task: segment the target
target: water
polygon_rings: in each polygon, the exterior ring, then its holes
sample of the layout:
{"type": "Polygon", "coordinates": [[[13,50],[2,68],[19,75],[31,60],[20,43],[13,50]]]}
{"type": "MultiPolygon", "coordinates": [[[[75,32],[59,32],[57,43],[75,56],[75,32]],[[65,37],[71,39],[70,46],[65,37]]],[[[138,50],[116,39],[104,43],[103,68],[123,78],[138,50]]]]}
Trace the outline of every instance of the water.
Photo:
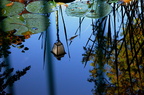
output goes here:
{"type": "MultiPolygon", "coordinates": [[[[9,68],[14,68],[14,72],[12,74],[18,70],[21,70],[28,66],[31,66],[30,70],[28,70],[26,74],[19,79],[21,80],[16,81],[10,91],[8,87],[5,91],[11,92],[15,95],[92,95],[92,92],[96,94],[93,95],[98,95],[95,93],[103,93],[104,95],[109,92],[115,94],[117,93],[122,94],[128,93],[130,91],[128,89],[134,89],[131,93],[135,93],[139,91],[135,84],[135,77],[141,82],[143,82],[138,78],[143,76],[143,72],[133,74],[135,73],[133,71],[139,72],[138,67],[141,71],[143,67],[143,55],[140,55],[138,50],[142,50],[141,42],[142,34],[139,38],[137,37],[135,38],[137,42],[140,41],[137,45],[133,39],[133,36],[130,37],[126,34],[132,34],[131,29],[132,27],[134,31],[138,31],[133,28],[131,21],[139,15],[133,15],[133,12],[127,13],[127,11],[123,10],[124,7],[119,7],[116,5],[112,4],[113,8],[118,8],[119,10],[115,12],[113,10],[109,16],[108,14],[107,18],[95,19],[85,18],[81,25],[78,32],[76,33],[77,30],[80,25],[79,18],[75,17],[67,16],[63,10],[65,24],[66,26],[67,38],[65,36],[64,27],[61,14],[59,17],[59,40],[63,43],[65,50],[67,54],[60,60],[57,60],[50,52],[52,49],[53,45],[56,41],[58,36],[57,37],[56,21],[55,17],[56,17],[55,13],[52,13],[49,18],[50,20],[50,25],[46,31],[41,35],[45,36],[45,33],[50,34],[49,38],[45,39],[45,37],[39,39],[41,33],[30,35],[32,36],[24,41],[24,46],[29,48],[29,50],[26,50],[25,53],[22,53],[23,48],[19,49],[11,46],[11,53],[9,57],[9,64],[10,64],[9,68]],[[92,48],[90,50],[86,50],[91,54],[86,56],[91,61],[85,60],[86,64],[82,64],[83,55],[85,52],[83,47],[88,48],[92,48]],[[44,60],[44,52],[47,54],[44,50],[44,41],[47,41],[48,45],[47,49],[48,54],[45,58],[47,60],[44,60]],[[125,82],[125,80],[129,80],[128,83],[129,88],[125,91],[123,89],[127,83],[121,83],[121,78],[125,82]],[[130,24],[126,33],[124,31],[125,26],[129,25],[130,24]],[[71,44],[69,39],[75,36],[71,44]],[[133,54],[132,58],[131,60],[129,49],[133,54]],[[123,46],[123,43],[127,43],[127,45],[123,46]],[[127,18],[129,15],[134,17],[127,18]],[[93,34],[90,38],[90,36],[93,31],[93,34]],[[136,61],[140,58],[141,61],[136,61]],[[69,45],[67,47],[67,40],[69,45]],[[136,57],[136,55],[140,56],[142,57],[136,57]],[[136,76],[132,78],[131,75],[136,76]],[[121,35],[123,31],[124,35],[121,35]],[[128,61],[122,61],[126,59],[128,61]],[[49,74],[53,74],[53,78],[51,75],[49,74]],[[114,92],[113,89],[117,89],[114,92]],[[107,59],[110,57],[109,61],[107,59]],[[104,73],[104,74],[99,73],[101,72],[104,73]],[[103,23],[106,21],[106,24],[103,23]],[[90,82],[88,82],[88,78],[90,82]],[[131,45],[130,47],[129,42],[131,45]],[[123,36],[126,35],[126,37],[123,36]]],[[[137,13],[141,15],[139,20],[143,20],[142,14],[143,12],[140,6],[137,13]]],[[[125,7],[129,9],[133,8],[133,6],[125,7]]],[[[141,29],[144,29],[140,26],[137,26],[141,29]]],[[[138,23],[137,19],[134,23],[138,23]]],[[[143,25],[142,23],[137,25],[143,25]]],[[[65,10],[65,7],[62,9],[65,10]]]]}
{"type": "MultiPolygon", "coordinates": [[[[69,59],[68,53],[66,54],[64,58],[63,58],[59,61],[51,54],[52,58],[52,62],[54,70],[54,78],[56,95],[87,95],[91,94],[91,90],[93,86],[93,84],[89,84],[87,81],[88,75],[89,77],[89,73],[88,71],[90,67],[86,67],[85,69],[81,62],[82,58],[82,53],[84,52],[82,48],[89,37],[91,26],[89,25],[90,19],[87,19],[84,21],[89,23],[84,23],[82,30],[82,34],[81,36],[74,39],[72,43],[69,47],[71,57],[69,59]]],[[[11,55],[9,56],[10,60],[11,67],[14,68],[14,71],[21,70],[27,66],[31,65],[31,69],[27,72],[27,74],[21,77],[19,81],[16,81],[13,88],[14,90],[14,94],[17,95],[48,95],[48,78],[49,78],[47,74],[47,64],[49,64],[50,63],[43,64],[44,60],[43,61],[43,56],[44,50],[40,47],[42,47],[42,37],[39,41],[40,32],[39,34],[35,34],[30,37],[30,38],[25,40],[24,45],[24,46],[29,48],[30,49],[24,52],[26,53],[21,53],[22,49],[14,48],[16,47],[11,47],[11,55]],[[44,69],[43,67],[44,64],[44,69]]],[[[79,19],[74,17],[69,17],[65,16],[65,21],[69,38],[73,36],[77,29],[79,25],[79,19]]],[[[50,47],[52,50],[52,46],[55,42],[57,38],[56,38],[55,17],[55,13],[52,13],[50,19],[51,19],[51,23],[49,29],[51,33],[52,38],[51,47],[50,47]]],[[[64,46],[67,53],[68,49],[66,45],[63,27],[63,26],[62,22],[59,27],[60,27],[60,39],[64,44],[64,46]]]]}
{"type": "MultiPolygon", "coordinates": [[[[15,68],[15,72],[17,70],[21,70],[27,66],[31,65],[31,69],[27,72],[27,74],[23,76],[20,80],[15,83],[14,86],[15,95],[47,95],[48,93],[47,74],[47,70],[46,65],[50,63],[45,64],[44,69],[43,68],[43,54],[44,52],[42,48],[41,50],[42,40],[38,40],[40,34],[34,34],[28,39],[24,42],[24,45],[30,49],[24,53],[21,53],[21,49],[15,48],[11,48],[12,53],[10,56],[10,61],[11,67],[15,68]]],[[[82,46],[86,44],[84,42],[86,35],[84,37],[84,32],[80,39],[79,38],[73,39],[78,43],[73,42],[70,47],[69,46],[71,58],[68,57],[68,54],[66,54],[64,59],[63,57],[61,61],[58,61],[52,54],[52,57],[54,68],[55,85],[56,95],[87,95],[91,93],[90,91],[92,87],[92,84],[87,83],[87,78],[89,75],[88,71],[89,67],[84,68],[84,67],[81,63],[82,58],[81,55],[83,53],[82,46]]],[[[70,21],[69,19],[67,23],[71,22],[70,23],[70,24],[67,24],[68,32],[72,34],[68,34],[71,35],[76,31],[78,25],[75,25],[75,27],[71,28],[71,23],[75,24],[75,22],[79,19],[75,18],[74,18],[70,21]]],[[[53,22],[50,27],[51,29],[52,40],[51,44],[55,43],[56,38],[55,33],[56,35],[56,29],[51,27],[55,27],[55,23],[54,19],[52,18],[53,21],[50,22],[53,22]]],[[[65,43],[65,40],[63,36],[63,31],[64,30],[60,29],[60,33],[61,41],[65,43]]],[[[64,45],[65,47],[66,49],[66,45],[64,45]]],[[[85,32],[86,33],[90,31],[85,32]]]]}

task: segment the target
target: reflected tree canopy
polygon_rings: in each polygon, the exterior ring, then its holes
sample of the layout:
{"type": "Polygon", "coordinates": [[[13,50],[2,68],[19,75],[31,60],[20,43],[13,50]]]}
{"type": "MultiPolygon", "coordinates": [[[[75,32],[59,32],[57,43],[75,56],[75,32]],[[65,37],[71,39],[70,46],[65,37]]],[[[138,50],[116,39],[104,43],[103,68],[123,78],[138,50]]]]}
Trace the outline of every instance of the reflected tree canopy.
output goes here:
{"type": "Polygon", "coordinates": [[[7,92],[4,90],[10,86],[13,86],[13,83],[19,80],[20,80],[21,77],[27,73],[27,72],[30,68],[30,66],[26,67],[21,71],[16,71],[16,73],[12,75],[12,73],[14,69],[15,68],[12,68],[4,70],[9,64],[7,64],[7,63],[3,61],[3,62],[0,63],[0,95],[13,95],[13,93],[9,92],[7,92]]]}
{"type": "Polygon", "coordinates": [[[98,20],[96,20],[93,27],[94,29],[92,36],[94,36],[94,40],[92,37],[89,38],[88,43],[84,49],[86,52],[83,56],[83,63],[87,66],[89,61],[90,65],[94,68],[89,71],[91,74],[89,79],[88,77],[88,82],[92,82],[96,85],[92,91],[94,95],[102,95],[100,94],[109,95],[117,94],[120,95],[140,95],[144,93],[144,80],[143,78],[144,74],[143,70],[144,56],[143,51],[144,53],[144,44],[143,40],[144,38],[143,27],[144,27],[143,23],[144,19],[143,12],[143,1],[138,0],[134,0],[126,3],[126,5],[124,1],[122,4],[113,3],[111,4],[113,9],[112,13],[108,16],[98,20]]]}
{"type": "Polygon", "coordinates": [[[23,35],[15,35],[16,31],[17,33],[16,27],[18,28],[18,24],[20,27],[20,24],[18,20],[11,17],[11,16],[16,15],[22,11],[23,9],[23,4],[17,2],[13,7],[9,8],[10,5],[11,7],[13,3],[9,1],[5,0],[1,0],[0,3],[0,95],[12,95],[14,94],[13,91],[10,90],[13,88],[11,88],[16,81],[20,80],[21,77],[26,74],[29,69],[30,71],[31,66],[28,66],[24,68],[24,69],[20,71],[18,69],[14,74],[14,68],[10,67],[11,61],[10,63],[8,58],[11,53],[10,48],[12,47],[10,46],[15,47],[21,49],[22,52],[24,52],[28,50],[29,48],[24,46],[23,42],[25,42],[25,38],[26,39],[30,38],[30,35],[28,33],[23,35]],[[18,7],[19,7],[19,9],[15,11],[11,11],[18,7]],[[17,24],[15,27],[15,24],[13,27],[12,22],[14,25],[13,20],[14,21],[16,25],[17,22],[17,24]]]}
{"type": "MultiPolygon", "coordinates": [[[[58,17],[61,16],[63,25],[65,38],[67,47],[72,43],[68,43],[67,31],[63,15],[63,11],[62,7],[64,4],[66,16],[78,17],[80,20],[80,24],[77,29],[80,29],[83,22],[86,18],[90,18],[91,22],[92,29],[91,34],[88,39],[84,48],[85,52],[83,55],[82,63],[86,66],[91,65],[93,69],[89,70],[90,76],[88,79],[89,82],[93,82],[95,84],[94,89],[91,90],[94,95],[139,95],[144,94],[144,60],[143,62],[144,56],[144,32],[143,34],[144,28],[144,14],[143,12],[144,8],[144,4],[143,0],[93,0],[85,1],[81,0],[77,1],[71,0],[50,0],[46,1],[34,0],[1,0],[0,3],[1,4],[0,9],[1,13],[0,14],[0,47],[1,51],[0,52],[0,57],[7,57],[10,53],[8,50],[11,45],[15,47],[22,48],[22,52],[29,49],[21,43],[26,39],[31,37],[29,36],[37,33],[41,33],[43,35],[49,26],[50,25],[49,18],[48,18],[52,12],[56,12],[56,26],[58,41],[60,41],[59,34],[59,22],[58,17]],[[58,11],[60,11],[61,15],[58,14],[58,11]],[[19,6],[19,9],[16,7],[19,6]],[[57,3],[62,2],[64,3],[57,3]]],[[[16,80],[18,80],[20,76],[25,74],[25,73],[30,67],[26,67],[21,73],[19,71],[13,78],[16,80]]],[[[7,83],[2,82],[1,85],[2,85],[1,92],[7,85],[7,83]]],[[[79,36],[77,30],[74,36],[69,39],[72,41],[75,37],[79,36]]],[[[7,74],[3,73],[0,77],[2,81],[3,81],[7,74]]],[[[70,54],[68,50],[69,58],[70,54]]],[[[9,72],[12,72],[11,68],[9,72]]],[[[44,42],[46,45],[47,41],[44,42]]],[[[11,83],[15,81],[9,82],[11,83]]]]}

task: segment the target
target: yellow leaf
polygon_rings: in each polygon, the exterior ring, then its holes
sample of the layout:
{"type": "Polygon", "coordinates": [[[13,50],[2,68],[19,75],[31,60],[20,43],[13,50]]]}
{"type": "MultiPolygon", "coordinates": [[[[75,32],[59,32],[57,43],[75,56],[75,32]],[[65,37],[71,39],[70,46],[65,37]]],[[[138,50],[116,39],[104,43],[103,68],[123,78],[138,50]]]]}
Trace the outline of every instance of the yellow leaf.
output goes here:
{"type": "Polygon", "coordinates": [[[96,69],[94,69],[92,70],[88,71],[93,74],[96,74],[96,69]]]}
{"type": "Polygon", "coordinates": [[[64,5],[66,3],[61,2],[57,2],[58,5],[64,5]]]}
{"type": "Polygon", "coordinates": [[[95,63],[91,63],[90,66],[95,66],[95,63]]]}
{"type": "Polygon", "coordinates": [[[22,33],[22,35],[32,35],[33,33],[29,31],[22,33]]]}

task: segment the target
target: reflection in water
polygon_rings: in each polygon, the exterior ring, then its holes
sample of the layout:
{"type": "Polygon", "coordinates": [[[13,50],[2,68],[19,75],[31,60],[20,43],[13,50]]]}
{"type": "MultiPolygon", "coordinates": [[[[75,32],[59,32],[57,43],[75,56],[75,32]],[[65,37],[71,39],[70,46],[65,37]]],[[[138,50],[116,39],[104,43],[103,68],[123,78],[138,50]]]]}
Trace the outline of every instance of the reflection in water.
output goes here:
{"type": "MultiPolygon", "coordinates": [[[[65,4],[66,9],[65,11],[68,16],[80,17],[80,24],[78,27],[79,31],[85,18],[92,18],[92,33],[89,38],[84,48],[85,52],[82,62],[83,62],[84,66],[87,66],[89,61],[92,68],[89,72],[90,72],[90,78],[87,80],[94,83],[94,89],[91,90],[94,95],[112,95],[116,94],[120,95],[131,94],[139,95],[144,93],[144,61],[143,63],[144,56],[143,51],[144,53],[144,40],[144,32],[143,34],[144,26],[144,18],[143,9],[144,5],[143,0],[119,0],[122,2],[118,2],[118,0],[92,0],[84,2],[82,1],[74,2],[69,4],[65,4]]],[[[54,47],[52,51],[56,56],[58,60],[59,59],[64,56],[65,52],[63,45],[60,41],[59,34],[58,15],[58,11],[60,11],[64,28],[64,33],[67,46],[68,48],[71,43],[75,37],[80,36],[76,34],[68,40],[72,41],[68,44],[67,34],[66,27],[61,6],[63,6],[55,4],[61,0],[57,0],[49,2],[46,1],[28,0],[25,3],[24,0],[11,0],[14,1],[19,1],[22,3],[15,2],[11,2],[8,0],[0,1],[1,6],[0,9],[2,12],[0,15],[1,19],[0,46],[0,58],[7,57],[10,53],[10,45],[14,47],[21,48],[23,53],[24,52],[29,49],[22,44],[25,40],[25,39],[30,38],[30,35],[38,33],[43,32],[45,41],[44,44],[45,59],[49,66],[48,67],[49,85],[52,95],[55,93],[54,86],[53,70],[51,56],[49,53],[50,49],[50,38],[49,31],[44,32],[50,24],[48,18],[51,12],[56,12],[56,16],[57,40],[58,42],[54,44],[54,47]],[[59,46],[64,51],[59,53],[59,46]],[[16,6],[20,6],[19,10],[16,6]],[[61,57],[61,53],[63,54],[61,57]]],[[[18,72],[11,77],[12,81],[7,80],[8,82],[4,83],[3,81],[8,74],[12,72],[12,69],[9,69],[3,73],[0,77],[2,81],[2,89],[0,89],[2,93],[6,86],[10,83],[12,83],[20,78],[26,71],[30,69],[30,67],[26,67],[22,72],[18,72]]],[[[65,3],[75,1],[73,0],[62,0],[65,3]]],[[[6,65],[2,62],[0,66],[2,67],[6,65]]],[[[69,49],[68,52],[69,55],[69,49]]]]}
{"type": "Polygon", "coordinates": [[[15,31],[11,31],[10,33],[3,32],[5,31],[0,30],[0,95],[13,95],[13,91],[9,90],[11,91],[9,92],[4,91],[10,86],[12,86],[14,82],[20,80],[21,77],[26,74],[26,73],[30,68],[30,66],[25,67],[22,71],[16,71],[16,73],[12,75],[12,73],[14,69],[15,68],[10,68],[10,64],[12,64],[8,61],[8,57],[10,53],[11,55],[11,51],[9,51],[10,47],[11,44],[14,47],[16,47],[23,50],[21,51],[24,52],[29,49],[22,44],[22,43],[25,39],[25,37],[23,36],[17,36],[13,34],[14,32],[15,31]]]}
{"type": "Polygon", "coordinates": [[[53,53],[55,57],[59,60],[61,60],[62,56],[63,58],[66,53],[63,45],[61,41],[60,42],[59,31],[59,21],[58,17],[59,19],[58,11],[57,9],[56,14],[56,23],[57,37],[57,42],[55,43],[54,44],[51,52],[53,53]]]}
{"type": "Polygon", "coordinates": [[[63,58],[66,53],[63,45],[59,40],[58,42],[54,43],[54,45],[51,52],[53,53],[55,57],[59,60],[61,60],[62,56],[63,58]]]}
{"type": "Polygon", "coordinates": [[[25,39],[29,38],[29,35],[22,36],[18,36],[14,35],[15,31],[10,31],[9,33],[3,32],[1,29],[0,36],[0,40],[1,38],[0,43],[1,46],[0,51],[1,49],[0,55],[1,59],[2,57],[6,57],[12,52],[9,51],[10,47],[11,46],[16,48],[23,49],[20,51],[24,52],[28,50],[29,48],[24,46],[24,44],[22,44],[25,40],[25,39]]]}
{"type": "Polygon", "coordinates": [[[89,37],[88,43],[90,46],[86,45],[86,47],[84,48],[86,52],[83,56],[83,62],[86,66],[89,60],[90,64],[94,68],[89,71],[91,74],[89,79],[88,80],[89,82],[93,82],[95,85],[93,90],[92,90],[94,95],[112,95],[116,94],[121,95],[140,95],[144,94],[144,74],[143,70],[144,66],[144,57],[143,53],[144,49],[144,40],[143,42],[144,36],[143,32],[144,28],[143,23],[144,18],[143,13],[143,1],[141,1],[133,0],[133,1],[127,4],[122,3],[122,5],[117,5],[116,3],[112,4],[112,6],[115,11],[114,11],[108,16],[101,19],[96,20],[94,26],[93,25],[94,29],[92,36],[94,36],[94,40],[93,37],[89,37]]]}
{"type": "Polygon", "coordinates": [[[27,73],[27,72],[30,68],[30,66],[26,67],[21,71],[16,71],[16,73],[12,75],[12,73],[14,69],[15,68],[9,68],[9,70],[7,67],[8,67],[10,63],[8,63],[8,64],[4,61],[0,63],[0,95],[13,95],[14,94],[13,91],[8,92],[4,91],[10,86],[13,86],[13,83],[19,80],[20,80],[21,77],[27,73]],[[6,70],[5,68],[6,68],[7,68],[6,70]]]}

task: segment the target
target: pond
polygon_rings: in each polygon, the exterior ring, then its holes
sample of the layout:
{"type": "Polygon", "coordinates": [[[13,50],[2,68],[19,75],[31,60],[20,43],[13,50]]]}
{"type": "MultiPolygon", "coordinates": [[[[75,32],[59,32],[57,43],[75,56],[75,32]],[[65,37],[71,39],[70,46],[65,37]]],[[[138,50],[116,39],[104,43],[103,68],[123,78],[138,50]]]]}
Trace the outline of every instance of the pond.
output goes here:
{"type": "Polygon", "coordinates": [[[143,10],[144,4],[143,0],[74,0],[49,0],[45,1],[41,0],[0,0],[0,11],[1,9],[0,18],[0,63],[0,95],[132,95],[130,94],[139,95],[144,94],[144,56],[143,51],[144,53],[144,36],[143,29],[144,15],[143,10]]]}

